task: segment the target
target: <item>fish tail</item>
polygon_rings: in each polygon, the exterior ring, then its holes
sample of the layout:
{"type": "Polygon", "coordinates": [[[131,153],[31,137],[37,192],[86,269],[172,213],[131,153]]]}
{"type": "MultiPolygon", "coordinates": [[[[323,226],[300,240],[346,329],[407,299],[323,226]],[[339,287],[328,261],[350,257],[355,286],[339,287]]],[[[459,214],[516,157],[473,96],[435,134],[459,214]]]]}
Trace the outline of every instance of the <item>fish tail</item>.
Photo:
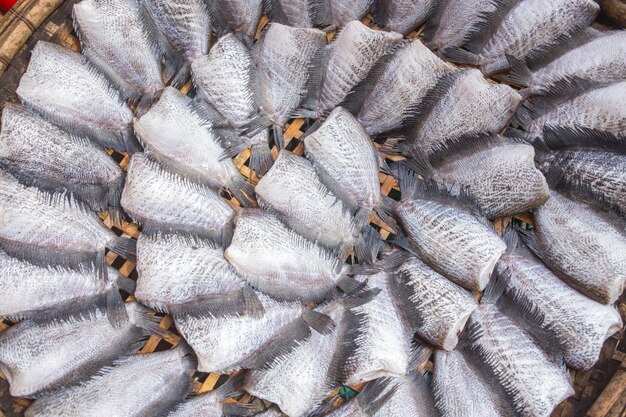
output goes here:
{"type": "Polygon", "coordinates": [[[137,104],[136,113],[136,117],[139,118],[143,115],[149,110],[153,103],[154,103],[160,98],[161,91],[154,93],[147,93],[141,96],[137,104]]]}
{"type": "Polygon", "coordinates": [[[335,324],[333,320],[328,316],[324,314],[318,312],[314,310],[306,310],[302,315],[302,320],[311,328],[317,332],[324,335],[330,334],[335,328],[335,324]]]}
{"type": "Polygon", "coordinates": [[[126,322],[127,324],[129,318],[126,310],[125,303],[117,287],[115,285],[111,290],[107,292],[106,297],[106,312],[107,318],[109,322],[114,328],[118,328],[122,327],[126,322]]]}
{"type": "Polygon", "coordinates": [[[177,71],[169,82],[169,85],[177,89],[182,88],[186,84],[190,77],[191,73],[191,67],[189,63],[184,63],[177,71]]]}
{"type": "Polygon", "coordinates": [[[250,158],[249,163],[249,167],[251,171],[255,173],[259,177],[265,175],[269,170],[273,164],[273,160],[272,156],[271,151],[268,145],[264,143],[260,143],[252,146],[250,158]]]}
{"type": "Polygon", "coordinates": [[[478,56],[474,53],[458,47],[451,47],[453,48],[448,48],[442,51],[442,55],[449,60],[459,64],[478,65],[480,61],[478,56]]]}
{"type": "Polygon", "coordinates": [[[387,377],[383,378],[379,378],[373,381],[369,382],[356,398],[356,400],[359,404],[361,409],[365,412],[365,415],[372,416],[376,414],[395,393],[399,387],[399,383],[393,377],[387,377]]]}
{"type": "Polygon", "coordinates": [[[225,188],[235,197],[242,207],[251,207],[254,199],[255,194],[254,189],[254,185],[249,182],[243,175],[239,175],[229,183],[225,188]]]}
{"type": "Polygon", "coordinates": [[[107,242],[107,248],[113,252],[129,260],[134,261],[136,260],[137,242],[136,240],[130,238],[120,237],[116,237],[107,242]]]}
{"type": "Polygon", "coordinates": [[[251,120],[251,121],[247,123],[245,127],[241,132],[244,136],[251,137],[272,126],[272,122],[266,117],[261,115],[258,115],[251,120]]]}
{"type": "Polygon", "coordinates": [[[532,80],[532,73],[528,67],[525,62],[511,55],[505,54],[511,68],[508,74],[500,77],[503,81],[525,87],[531,84],[532,80]]]}
{"type": "Polygon", "coordinates": [[[379,218],[386,224],[392,228],[396,224],[393,218],[393,209],[389,206],[388,206],[386,201],[382,201],[384,202],[379,206],[374,207],[373,209],[379,218]]]}
{"type": "Polygon", "coordinates": [[[373,228],[367,224],[361,229],[362,232],[354,246],[354,251],[361,262],[372,264],[383,246],[382,236],[373,228]]]}

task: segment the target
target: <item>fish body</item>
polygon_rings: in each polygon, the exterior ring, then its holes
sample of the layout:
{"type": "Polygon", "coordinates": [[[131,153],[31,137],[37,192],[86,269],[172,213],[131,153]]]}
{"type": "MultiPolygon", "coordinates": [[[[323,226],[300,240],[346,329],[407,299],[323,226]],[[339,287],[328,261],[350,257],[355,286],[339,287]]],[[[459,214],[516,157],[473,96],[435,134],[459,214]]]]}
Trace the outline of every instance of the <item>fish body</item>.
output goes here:
{"type": "Polygon", "coordinates": [[[104,146],[124,151],[128,149],[133,137],[131,126],[133,114],[129,107],[122,100],[118,92],[114,90],[109,82],[88,64],[84,62],[79,54],[51,43],[39,41],[33,50],[27,71],[22,77],[16,92],[25,106],[40,114],[46,119],[75,134],[87,136],[104,146]]]}
{"type": "Polygon", "coordinates": [[[222,33],[231,31],[245,35],[250,42],[254,39],[263,10],[263,0],[214,0],[213,8],[215,23],[218,30],[222,33]]]}
{"type": "Polygon", "coordinates": [[[319,301],[329,295],[344,278],[344,267],[341,261],[329,251],[293,232],[274,215],[258,210],[243,210],[239,213],[232,242],[223,254],[248,283],[263,292],[278,298],[288,300],[319,301]]]}
{"type": "Polygon", "coordinates": [[[26,410],[25,415],[29,417],[40,416],[78,415],[101,416],[121,415],[126,416],[138,416],[156,415],[182,401],[190,389],[190,381],[187,372],[193,370],[194,364],[180,347],[166,351],[147,354],[137,354],[117,360],[113,365],[104,369],[91,379],[79,385],[64,389],[37,400],[26,410]]]}
{"type": "Polygon", "coordinates": [[[143,304],[159,311],[170,312],[195,306],[218,310],[220,305],[233,297],[238,298],[246,284],[224,257],[223,247],[207,239],[157,233],[153,234],[141,233],[137,245],[137,268],[138,276],[135,296],[143,304]]]}
{"type": "Polygon", "coordinates": [[[151,161],[143,154],[134,154],[128,168],[126,183],[122,195],[121,204],[127,214],[144,227],[169,231],[175,231],[211,237],[219,237],[229,233],[231,220],[234,216],[234,211],[218,193],[208,187],[193,183],[178,175],[166,171],[157,164],[151,161]]]}
{"type": "Polygon", "coordinates": [[[387,54],[402,41],[402,36],[394,32],[376,31],[367,27],[359,21],[351,21],[343,28],[332,43],[326,47],[326,66],[316,108],[317,116],[325,115],[345,100],[351,90],[359,83],[366,78],[369,72],[380,58],[387,54]]]}
{"type": "Polygon", "coordinates": [[[411,105],[419,103],[436,84],[439,78],[452,72],[454,68],[440,59],[421,43],[420,39],[414,39],[399,48],[387,64],[385,64],[379,77],[371,83],[371,90],[367,92],[362,105],[358,110],[357,119],[370,135],[374,135],[400,128],[404,117],[411,105]]]}
{"type": "Polygon", "coordinates": [[[411,257],[394,272],[394,281],[393,292],[400,301],[401,308],[405,311],[413,331],[416,331],[420,338],[447,351],[453,350],[458,342],[458,338],[471,314],[477,308],[478,303],[470,292],[458,286],[429,267],[416,257],[411,257]]]}
{"type": "Polygon", "coordinates": [[[571,286],[588,297],[604,304],[613,304],[622,293],[626,276],[626,234],[622,225],[603,212],[586,203],[575,201],[553,190],[548,201],[534,211],[535,222],[534,239],[537,251],[547,266],[571,286]]]}
{"type": "Polygon", "coordinates": [[[150,333],[145,328],[158,328],[158,319],[144,315],[148,311],[136,303],[130,303],[125,306],[129,318],[118,328],[112,326],[104,312],[94,309],[78,317],[62,317],[46,322],[25,320],[8,329],[0,335],[0,365],[9,382],[11,395],[18,397],[30,397],[61,388],[74,385],[95,375],[103,366],[108,365],[122,355],[131,353],[136,347],[135,343],[150,333]]]}
{"type": "Polygon", "coordinates": [[[316,0],[270,0],[268,13],[271,20],[286,25],[296,28],[312,28],[319,24],[324,24],[320,19],[325,19],[325,5],[322,1],[316,0]]]}
{"type": "Polygon", "coordinates": [[[436,0],[394,0],[390,1],[384,0],[375,0],[374,13],[375,21],[387,30],[399,33],[406,35],[420,26],[434,11],[437,4],[436,0]]]}
{"type": "Polygon", "coordinates": [[[101,70],[119,90],[124,97],[136,102],[143,97],[153,100],[164,87],[156,51],[156,45],[152,44],[150,36],[142,21],[139,3],[132,0],[84,0],[75,5],[73,11],[74,23],[81,42],[82,51],[92,64],[101,70]]]}
{"type": "Polygon", "coordinates": [[[330,21],[335,28],[342,28],[347,25],[352,21],[358,21],[366,15],[370,7],[374,2],[374,0],[321,0],[325,2],[325,7],[330,19],[330,21]]]}
{"type": "Polygon", "coordinates": [[[423,375],[413,372],[401,377],[391,379],[397,386],[393,394],[379,409],[372,417],[392,417],[404,415],[420,417],[434,417],[438,416],[430,388],[423,375]]]}

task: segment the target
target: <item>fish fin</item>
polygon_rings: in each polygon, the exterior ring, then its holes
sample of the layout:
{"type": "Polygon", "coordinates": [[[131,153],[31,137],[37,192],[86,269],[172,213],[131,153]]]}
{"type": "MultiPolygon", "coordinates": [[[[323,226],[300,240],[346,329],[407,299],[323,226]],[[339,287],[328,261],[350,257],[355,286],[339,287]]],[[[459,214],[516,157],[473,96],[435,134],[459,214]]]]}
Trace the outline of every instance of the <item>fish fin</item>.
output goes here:
{"type": "Polygon", "coordinates": [[[232,398],[238,395],[243,389],[247,375],[248,375],[248,371],[241,371],[230,376],[226,382],[214,391],[215,394],[222,399],[232,398]]]}
{"type": "MultiPolygon", "coordinates": [[[[362,229],[361,235],[354,246],[355,252],[360,262],[370,264],[374,262],[383,245],[383,238],[375,229],[368,224],[366,224],[362,229]]],[[[370,213],[372,209],[368,209],[370,213]]]]}
{"type": "Polygon", "coordinates": [[[444,12],[448,6],[450,0],[436,0],[432,3],[434,3],[433,12],[430,17],[424,24],[424,28],[422,32],[422,38],[424,39],[427,46],[432,47],[431,43],[437,31],[442,25],[442,21],[441,20],[444,12]]]}
{"type": "Polygon", "coordinates": [[[183,63],[178,70],[169,81],[169,85],[177,89],[179,89],[183,87],[191,77],[191,67],[189,63],[183,63]]]}
{"type": "Polygon", "coordinates": [[[342,306],[346,309],[352,309],[366,304],[374,299],[381,291],[379,288],[369,288],[371,289],[366,289],[354,294],[348,296],[348,297],[341,299],[342,306]]]}
{"type": "Polygon", "coordinates": [[[385,204],[384,203],[380,206],[377,206],[373,208],[374,211],[377,215],[383,222],[389,226],[393,227],[395,223],[393,219],[393,210],[385,204]]]}
{"type": "Polygon", "coordinates": [[[307,325],[318,333],[325,335],[331,334],[335,327],[335,323],[328,315],[320,313],[314,310],[306,310],[302,315],[302,319],[307,325]]]}
{"type": "Polygon", "coordinates": [[[225,187],[237,200],[241,205],[243,207],[251,207],[254,200],[255,194],[254,189],[254,185],[249,182],[243,175],[239,174],[228,184],[225,187]]]}
{"type": "Polygon", "coordinates": [[[318,49],[311,59],[308,64],[308,75],[306,87],[307,94],[302,101],[301,108],[306,111],[299,113],[294,111],[294,116],[301,116],[307,118],[316,118],[316,113],[318,100],[324,81],[328,64],[330,58],[331,44],[318,49]]]}
{"type": "MultiPolygon", "coordinates": [[[[411,156],[410,149],[410,145],[403,131],[395,131],[398,135],[395,137],[385,137],[385,141],[381,147],[379,151],[392,155],[399,155],[407,157],[411,156]]],[[[378,138],[381,138],[388,134],[378,135],[378,138]]],[[[389,132],[387,133],[393,136],[394,132],[389,132]]]]}
{"type": "Polygon", "coordinates": [[[524,109],[534,118],[547,113],[559,105],[574,98],[579,95],[602,86],[603,84],[596,81],[583,79],[579,77],[569,77],[561,80],[542,90],[541,93],[530,98],[519,108],[524,109]]]}
{"type": "Polygon", "coordinates": [[[262,0],[262,7],[263,11],[267,16],[270,22],[276,22],[285,25],[289,25],[288,19],[285,14],[279,1],[275,0],[262,0]]]}
{"type": "Polygon", "coordinates": [[[523,244],[520,238],[516,229],[512,227],[507,227],[504,232],[502,238],[505,243],[507,247],[506,253],[515,253],[520,250],[523,244]]]}
{"type": "Polygon", "coordinates": [[[420,304],[419,300],[415,301],[411,299],[412,294],[408,289],[407,281],[411,278],[406,271],[397,271],[389,280],[391,291],[402,306],[401,313],[404,321],[405,321],[414,333],[416,331],[424,325],[424,318],[422,313],[420,310],[420,304]]]}
{"type": "Polygon", "coordinates": [[[357,293],[364,288],[366,284],[358,281],[351,277],[347,276],[343,276],[337,281],[337,285],[344,293],[349,294],[353,294],[357,293]]]}
{"type": "Polygon", "coordinates": [[[262,404],[255,402],[249,404],[239,403],[222,403],[222,412],[224,416],[234,417],[239,416],[254,416],[266,410],[262,404]]]}
{"type": "Polygon", "coordinates": [[[280,335],[271,339],[253,355],[250,359],[246,361],[245,366],[257,370],[267,370],[272,368],[278,359],[287,355],[300,345],[304,341],[309,339],[312,336],[311,329],[303,319],[297,319],[283,330],[280,335]]]}
{"type": "Polygon", "coordinates": [[[438,149],[431,152],[430,157],[430,161],[437,161],[432,164],[437,168],[445,161],[453,158],[458,159],[460,155],[467,154],[472,154],[482,150],[494,147],[500,145],[505,145],[514,141],[512,140],[508,141],[497,134],[489,133],[481,134],[464,134],[452,141],[448,141],[438,149]]]}
{"type": "Polygon", "coordinates": [[[107,317],[111,325],[115,328],[119,328],[128,322],[128,315],[126,310],[125,303],[121,296],[117,287],[115,287],[106,293],[106,307],[107,317]]]}
{"type": "Polygon", "coordinates": [[[252,146],[249,164],[251,171],[255,172],[259,177],[266,174],[272,166],[274,161],[272,156],[271,151],[268,145],[264,143],[260,143],[252,146]]]}
{"type": "MultiPolygon", "coordinates": [[[[219,131],[222,129],[228,129],[232,130],[232,128],[226,120],[218,110],[212,105],[207,101],[200,98],[200,96],[196,96],[192,101],[191,107],[194,112],[202,119],[207,122],[211,124],[211,126],[219,131]]],[[[237,133],[233,133],[234,136],[238,137],[237,133]]]]}
{"type": "Polygon", "coordinates": [[[492,276],[484,291],[483,295],[481,299],[481,303],[497,304],[506,292],[507,284],[504,280],[500,279],[495,279],[497,278],[492,276]]]}
{"type": "Polygon", "coordinates": [[[490,2],[495,9],[491,11],[482,12],[478,18],[474,22],[473,26],[469,29],[464,38],[464,42],[463,47],[475,54],[479,54],[490,39],[494,34],[512,8],[518,2],[515,0],[491,0],[490,2]]]}
{"type": "MultiPolygon", "coordinates": [[[[423,149],[419,148],[412,150],[412,158],[397,162],[392,165],[396,165],[395,169],[397,173],[400,165],[404,165],[406,169],[407,169],[425,178],[433,178],[436,174],[436,170],[431,162],[431,158],[425,153],[423,149]]],[[[437,160],[436,158],[432,158],[433,160],[437,160]]]]}
{"type": "Polygon", "coordinates": [[[153,104],[157,102],[160,97],[162,91],[155,93],[147,93],[142,95],[137,104],[135,114],[138,119],[147,112],[151,108],[153,104]]]}
{"type": "Polygon", "coordinates": [[[560,35],[554,42],[540,46],[532,50],[525,55],[525,61],[529,63],[530,68],[537,69],[544,67],[574,49],[579,48],[587,43],[604,36],[608,36],[617,31],[599,31],[589,27],[574,33],[568,32],[560,35]]]}
{"type": "Polygon", "coordinates": [[[409,356],[409,361],[407,369],[408,374],[416,373],[420,373],[415,371],[417,367],[421,365],[426,363],[430,358],[432,356],[433,350],[432,348],[416,342],[412,342],[410,351],[409,356]]]}
{"type": "Polygon", "coordinates": [[[248,286],[244,286],[241,291],[246,314],[253,316],[264,316],[265,312],[263,305],[259,299],[257,294],[252,288],[248,286]]]}
{"type": "Polygon", "coordinates": [[[118,274],[118,276],[116,280],[116,284],[119,289],[124,291],[128,293],[129,294],[134,295],[136,288],[136,281],[130,278],[128,278],[120,274],[118,274]]]}
{"type": "Polygon", "coordinates": [[[509,73],[505,75],[498,78],[505,82],[514,84],[520,86],[527,87],[532,81],[533,75],[527,65],[524,61],[506,53],[506,57],[509,63],[510,68],[509,73]]]}
{"type": "Polygon", "coordinates": [[[626,135],[618,134],[617,135],[609,132],[583,127],[566,127],[547,125],[544,128],[544,135],[543,140],[549,149],[554,150],[558,150],[573,147],[586,147],[598,149],[608,149],[622,152],[626,152],[626,135]]]}
{"type": "Polygon", "coordinates": [[[275,145],[278,149],[279,151],[284,148],[285,144],[285,139],[282,126],[274,124],[272,127],[272,132],[273,140],[275,145]]]}
{"type": "Polygon", "coordinates": [[[121,237],[116,237],[107,242],[107,248],[113,252],[123,257],[128,260],[136,261],[137,241],[133,239],[129,238],[121,237]]]}
{"type": "Polygon", "coordinates": [[[342,333],[338,336],[340,341],[340,347],[335,351],[328,370],[327,381],[329,384],[334,386],[344,384],[350,379],[355,367],[354,358],[359,348],[359,344],[362,343],[363,335],[364,331],[363,327],[366,320],[365,314],[361,312],[352,311],[344,305],[345,310],[342,315],[341,322],[342,333]]]}
{"type": "Polygon", "coordinates": [[[477,65],[479,64],[479,56],[471,52],[466,50],[459,47],[449,47],[441,51],[441,56],[446,59],[450,61],[458,64],[477,65]]]}
{"type": "Polygon", "coordinates": [[[359,404],[361,410],[368,416],[375,416],[376,414],[396,392],[399,387],[399,385],[395,378],[388,377],[384,378],[379,378],[368,383],[360,392],[354,400],[359,404]]]}
{"type": "Polygon", "coordinates": [[[272,126],[272,122],[266,117],[259,114],[253,118],[250,122],[248,122],[241,132],[244,136],[251,137],[272,126]]]}
{"type": "Polygon", "coordinates": [[[218,38],[232,32],[227,20],[224,16],[222,12],[219,7],[218,2],[214,1],[208,1],[203,3],[205,3],[209,17],[213,27],[216,31],[218,35],[218,38]]]}
{"type": "Polygon", "coordinates": [[[515,141],[528,143],[529,142],[528,137],[527,137],[525,132],[521,130],[509,127],[504,131],[504,136],[515,141]]]}
{"type": "Polygon", "coordinates": [[[162,338],[166,338],[170,337],[174,334],[168,330],[161,327],[160,324],[163,317],[148,315],[149,310],[141,305],[137,304],[133,310],[130,319],[135,326],[143,330],[146,335],[156,335],[162,338]]]}
{"type": "Polygon", "coordinates": [[[381,260],[376,263],[376,266],[378,266],[379,270],[390,271],[394,270],[404,263],[409,260],[412,256],[409,252],[402,250],[394,250],[390,253],[385,255],[381,260]]]}
{"type": "Polygon", "coordinates": [[[161,59],[160,60],[164,61],[166,78],[170,78],[175,73],[177,68],[182,64],[181,60],[171,47],[168,41],[156,22],[153,12],[145,2],[140,2],[140,6],[139,17],[152,48],[161,59]]]}
{"type": "Polygon", "coordinates": [[[526,230],[519,227],[514,227],[517,232],[520,239],[526,246],[537,258],[542,259],[541,252],[537,245],[533,231],[526,230]]]}
{"type": "Polygon", "coordinates": [[[195,300],[169,307],[169,312],[175,317],[185,316],[200,317],[206,316],[221,317],[233,315],[248,315],[258,317],[264,315],[264,310],[262,305],[256,294],[249,287],[244,287],[240,290],[227,293],[205,296],[198,296],[195,300]]]}
{"type": "Polygon", "coordinates": [[[97,311],[106,312],[107,302],[107,293],[94,296],[83,300],[79,303],[75,302],[64,303],[45,310],[23,312],[7,318],[19,320],[27,319],[34,322],[39,323],[55,322],[56,323],[67,323],[76,320],[89,320],[94,318],[97,311]]]}

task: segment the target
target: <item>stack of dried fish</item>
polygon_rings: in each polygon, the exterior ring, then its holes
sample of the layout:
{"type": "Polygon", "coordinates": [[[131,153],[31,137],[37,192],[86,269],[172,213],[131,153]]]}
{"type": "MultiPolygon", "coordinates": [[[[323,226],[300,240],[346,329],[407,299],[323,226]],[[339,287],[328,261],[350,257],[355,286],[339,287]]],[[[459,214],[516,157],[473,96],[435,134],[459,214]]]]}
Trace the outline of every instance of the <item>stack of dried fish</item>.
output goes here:
{"type": "Polygon", "coordinates": [[[313,416],[546,416],[574,391],[565,368],[588,369],[598,360],[603,342],[623,326],[615,306],[626,284],[626,66],[622,31],[600,32],[588,27],[599,7],[591,0],[492,0],[488,1],[338,0],[82,0],[73,10],[84,56],[45,42],[38,43],[17,92],[21,102],[3,108],[0,142],[0,317],[20,321],[0,335],[0,369],[9,381],[12,395],[36,398],[26,415],[313,416]],[[137,354],[142,342],[151,334],[174,340],[149,310],[171,315],[182,342],[167,352],[137,354]],[[233,374],[226,384],[212,392],[191,397],[190,370],[233,374]],[[142,229],[137,241],[114,234],[95,213],[106,211],[114,224],[132,220],[142,229]],[[107,249],[137,263],[137,281],[127,278],[105,263],[107,249]],[[511,226],[500,236],[491,221],[533,211],[534,229],[511,226]],[[309,119],[299,147],[285,142],[284,127],[294,116],[309,119]],[[336,409],[333,388],[366,384],[356,398],[336,409]],[[394,200],[381,191],[381,177],[397,177],[402,197],[394,200]],[[129,153],[124,171],[104,148],[129,153]],[[383,31],[359,22],[369,11],[383,31]],[[265,401],[237,403],[244,391],[265,401]],[[479,66],[481,70],[455,67],[442,59],[479,66]],[[377,227],[393,230],[393,238],[385,242],[377,227]],[[402,37],[423,26],[421,39],[402,37]],[[523,88],[487,80],[483,73],[523,88]],[[189,97],[179,90],[192,78],[189,97]],[[271,23],[258,28],[263,12],[271,23]],[[433,357],[432,373],[423,364],[433,357]],[[249,153],[247,166],[238,163],[249,153]],[[210,48],[213,29],[218,38],[210,48]]]}

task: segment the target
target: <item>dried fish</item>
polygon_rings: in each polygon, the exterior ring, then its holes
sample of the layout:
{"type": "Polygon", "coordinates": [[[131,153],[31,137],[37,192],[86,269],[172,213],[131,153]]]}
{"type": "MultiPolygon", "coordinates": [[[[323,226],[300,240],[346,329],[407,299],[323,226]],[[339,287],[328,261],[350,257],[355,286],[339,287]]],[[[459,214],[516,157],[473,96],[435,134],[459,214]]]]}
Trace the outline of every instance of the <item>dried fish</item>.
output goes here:
{"type": "Polygon", "coordinates": [[[77,384],[92,377],[103,367],[110,364],[122,355],[130,354],[138,348],[136,342],[152,333],[163,334],[163,330],[159,328],[159,318],[146,315],[147,309],[136,303],[125,304],[120,300],[119,306],[128,317],[116,328],[110,324],[106,314],[96,309],[86,312],[81,316],[61,316],[51,321],[23,321],[0,334],[0,367],[10,383],[10,395],[22,397],[40,396],[48,392],[77,384]]]}
{"type": "Polygon", "coordinates": [[[601,304],[589,299],[568,286],[553,273],[537,258],[531,253],[519,239],[516,231],[510,229],[504,234],[508,245],[507,252],[500,260],[497,266],[497,272],[507,285],[508,290],[513,291],[521,298],[525,298],[534,304],[544,317],[541,327],[544,331],[554,335],[562,348],[566,363],[571,367],[578,369],[590,369],[598,359],[604,341],[622,327],[622,321],[619,313],[614,307],[601,304]]]}
{"type": "Polygon", "coordinates": [[[126,181],[121,200],[121,204],[127,214],[142,226],[144,231],[156,230],[169,231],[216,238],[221,238],[227,241],[231,233],[231,221],[235,213],[225,200],[210,188],[192,182],[176,174],[166,171],[158,164],[149,160],[144,154],[135,154],[130,161],[126,181]]]}
{"type": "Polygon", "coordinates": [[[421,26],[434,12],[438,4],[438,0],[374,0],[373,14],[375,22],[387,30],[397,32],[405,35],[421,26]]]}
{"type": "Polygon", "coordinates": [[[343,28],[352,22],[350,21],[358,21],[366,15],[370,7],[374,2],[374,0],[322,0],[325,4],[325,9],[333,28],[343,28]]]}
{"type": "Polygon", "coordinates": [[[351,269],[329,251],[293,232],[273,215],[260,210],[244,209],[238,213],[237,223],[231,244],[226,250],[224,256],[249,284],[271,296],[286,300],[319,301],[332,294],[337,285],[349,293],[358,288],[359,283],[346,275],[351,269]]]}
{"type": "Polygon", "coordinates": [[[253,42],[263,10],[263,0],[213,0],[208,3],[210,8],[210,12],[217,30],[221,34],[231,31],[236,32],[246,42],[250,44],[253,42]]]}
{"type": "Polygon", "coordinates": [[[403,194],[403,200],[394,206],[394,210],[408,239],[406,245],[431,267],[458,285],[473,291],[481,291],[486,287],[495,264],[507,247],[499,237],[489,222],[481,215],[479,210],[464,190],[454,189],[448,190],[441,186],[430,182],[417,180],[417,176],[401,168],[400,173],[400,183],[403,194]]]}
{"type": "Polygon", "coordinates": [[[139,101],[139,110],[146,109],[158,96],[164,87],[159,62],[156,42],[148,32],[142,21],[140,6],[136,0],[83,0],[74,6],[73,11],[74,25],[80,39],[83,53],[93,65],[100,69],[111,81],[125,98],[134,102],[139,101]]]}
{"type": "Polygon", "coordinates": [[[325,6],[324,1],[320,0],[267,0],[266,11],[271,21],[297,28],[312,28],[318,25],[323,26],[328,18],[325,6]]]}
{"type": "Polygon", "coordinates": [[[16,92],[25,106],[68,131],[80,135],[85,135],[104,146],[124,151],[133,150],[136,145],[131,126],[133,114],[129,107],[122,101],[118,92],[114,90],[107,80],[91,66],[83,61],[80,55],[70,50],[48,42],[39,41],[33,50],[27,71],[22,77],[16,92]]]}
{"type": "Polygon", "coordinates": [[[614,218],[610,214],[591,205],[573,200],[553,190],[548,201],[534,211],[535,223],[535,231],[523,235],[531,248],[537,253],[547,266],[569,285],[590,298],[604,304],[613,304],[623,292],[626,279],[626,233],[621,219],[614,218]]]}
{"type": "Polygon", "coordinates": [[[429,384],[425,376],[418,372],[410,372],[408,375],[396,378],[392,378],[397,387],[391,396],[379,409],[373,417],[393,417],[403,415],[407,415],[419,417],[437,417],[438,415],[434,402],[429,384]]]}
{"type": "MultiPolygon", "coordinates": [[[[397,384],[393,378],[381,378],[368,384],[359,393],[355,399],[350,401],[345,405],[328,414],[329,417],[373,417],[379,415],[378,411],[385,405],[394,394],[398,388],[397,384]]],[[[409,414],[420,417],[420,414],[409,414]]],[[[405,413],[409,410],[404,410],[405,413]]]]}
{"type": "Polygon", "coordinates": [[[123,415],[131,417],[154,415],[173,406],[184,398],[190,390],[190,381],[187,373],[195,368],[194,362],[187,351],[179,347],[166,351],[148,354],[137,354],[116,361],[114,365],[104,369],[97,375],[85,383],[59,391],[35,401],[25,412],[26,417],[43,416],[65,416],[81,414],[94,415],[123,415]]]}

